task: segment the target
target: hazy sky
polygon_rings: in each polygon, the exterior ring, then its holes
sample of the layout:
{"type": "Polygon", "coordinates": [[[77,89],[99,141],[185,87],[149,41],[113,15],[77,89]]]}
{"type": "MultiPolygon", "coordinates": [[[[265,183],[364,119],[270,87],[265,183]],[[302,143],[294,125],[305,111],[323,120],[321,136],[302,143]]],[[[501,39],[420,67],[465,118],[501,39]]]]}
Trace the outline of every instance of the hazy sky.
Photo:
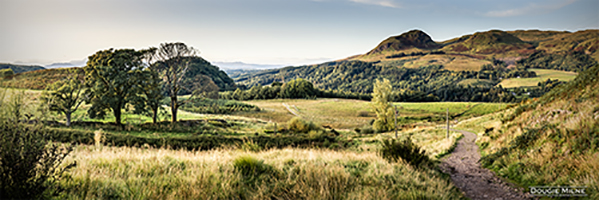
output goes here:
{"type": "Polygon", "coordinates": [[[82,60],[99,50],[110,48],[145,48],[165,42],[181,41],[200,50],[201,56],[210,61],[240,61],[249,63],[297,65],[337,59],[367,52],[387,37],[415,29],[426,31],[437,42],[466,34],[493,29],[509,30],[524,29],[557,30],[573,31],[599,28],[599,0],[462,0],[458,1],[438,0],[195,0],[0,0],[0,62],[38,64],[46,65],[52,63],[82,60]]]}

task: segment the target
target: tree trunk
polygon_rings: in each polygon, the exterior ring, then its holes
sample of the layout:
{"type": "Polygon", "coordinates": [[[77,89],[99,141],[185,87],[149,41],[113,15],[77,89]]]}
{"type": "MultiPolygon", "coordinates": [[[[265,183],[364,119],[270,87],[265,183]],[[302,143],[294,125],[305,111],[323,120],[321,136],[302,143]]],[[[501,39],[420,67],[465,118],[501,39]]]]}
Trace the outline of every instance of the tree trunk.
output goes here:
{"type": "Polygon", "coordinates": [[[177,97],[176,95],[172,95],[171,98],[171,109],[172,119],[171,123],[176,123],[177,121],[177,108],[178,106],[177,101],[177,97]]]}
{"type": "Polygon", "coordinates": [[[121,124],[122,126],[121,119],[121,110],[120,108],[116,109],[113,108],[113,112],[115,117],[115,123],[120,126],[121,124]]]}
{"type": "Polygon", "coordinates": [[[156,108],[153,108],[153,114],[152,116],[153,124],[156,124],[157,122],[158,107],[154,107],[156,108]]]}
{"type": "Polygon", "coordinates": [[[71,114],[73,113],[69,112],[65,112],[66,120],[66,125],[68,128],[71,124],[71,114]]]}

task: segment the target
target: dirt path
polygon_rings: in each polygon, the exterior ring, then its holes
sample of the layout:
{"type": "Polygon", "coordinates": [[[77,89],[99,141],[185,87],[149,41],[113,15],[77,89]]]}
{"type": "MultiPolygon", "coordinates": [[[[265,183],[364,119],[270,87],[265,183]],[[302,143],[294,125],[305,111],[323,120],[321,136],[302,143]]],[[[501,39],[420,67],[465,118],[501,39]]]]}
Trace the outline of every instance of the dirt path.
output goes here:
{"type": "Polygon", "coordinates": [[[523,199],[529,199],[533,198],[519,189],[516,189],[496,176],[489,170],[481,167],[478,162],[481,156],[478,151],[478,147],[475,143],[476,138],[476,134],[470,132],[458,130],[452,130],[462,133],[464,136],[458,143],[453,153],[443,159],[440,167],[443,172],[450,174],[452,181],[465,195],[467,197],[474,200],[483,199],[500,200],[523,199]]]}
{"type": "Polygon", "coordinates": [[[286,109],[294,115],[297,116],[299,116],[299,114],[298,114],[293,110],[292,109],[290,106],[285,103],[282,103],[283,106],[287,108],[286,109]]]}

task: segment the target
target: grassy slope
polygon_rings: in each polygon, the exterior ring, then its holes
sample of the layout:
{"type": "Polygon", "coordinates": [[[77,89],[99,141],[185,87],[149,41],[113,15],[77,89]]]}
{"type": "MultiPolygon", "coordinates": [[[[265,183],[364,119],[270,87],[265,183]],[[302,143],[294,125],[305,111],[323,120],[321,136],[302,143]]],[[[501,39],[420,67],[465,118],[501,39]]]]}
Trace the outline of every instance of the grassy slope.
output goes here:
{"type": "Polygon", "coordinates": [[[501,113],[497,113],[462,123],[457,127],[477,132],[480,137],[477,142],[481,145],[482,152],[486,156],[482,159],[484,164],[501,175],[523,186],[550,185],[588,186],[587,193],[591,199],[599,199],[599,177],[597,173],[599,169],[599,101],[599,65],[581,73],[577,78],[563,86],[555,89],[538,100],[501,113]]]}
{"type": "Polygon", "coordinates": [[[570,81],[576,77],[577,73],[573,72],[563,71],[558,70],[540,69],[529,69],[537,74],[537,77],[531,78],[514,78],[506,79],[499,83],[502,87],[507,88],[517,87],[530,86],[537,86],[537,83],[544,81],[548,79],[558,79],[562,81],[570,81]]]}
{"type": "MultiPolygon", "coordinates": [[[[46,86],[64,78],[69,75],[69,70],[73,68],[57,68],[55,69],[47,69],[32,71],[16,74],[6,79],[0,79],[0,87],[6,87],[28,89],[33,89],[40,90],[45,88],[46,86]]],[[[79,68],[75,68],[81,76],[84,74],[83,69],[79,68]]]]}

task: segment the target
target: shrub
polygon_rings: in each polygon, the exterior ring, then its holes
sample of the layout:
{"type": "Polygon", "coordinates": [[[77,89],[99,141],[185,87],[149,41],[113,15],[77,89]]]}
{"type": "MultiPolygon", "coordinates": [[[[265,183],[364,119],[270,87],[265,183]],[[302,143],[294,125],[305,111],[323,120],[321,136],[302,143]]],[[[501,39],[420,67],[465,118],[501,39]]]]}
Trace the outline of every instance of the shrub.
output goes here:
{"type": "Polygon", "coordinates": [[[244,155],[237,158],[233,161],[234,168],[237,172],[242,174],[246,179],[246,181],[252,182],[265,176],[276,175],[276,171],[272,165],[265,164],[263,160],[259,160],[251,156],[247,155],[244,155]]]}
{"type": "Polygon", "coordinates": [[[395,139],[382,140],[382,147],[379,151],[379,155],[385,159],[390,162],[399,162],[400,158],[409,164],[417,167],[424,166],[431,166],[431,162],[427,155],[425,154],[425,150],[420,149],[417,145],[412,142],[411,138],[408,137],[402,141],[399,141],[395,139]]]}
{"type": "Polygon", "coordinates": [[[358,111],[357,114],[358,117],[369,117],[370,115],[371,114],[367,111],[358,111]]]}
{"type": "Polygon", "coordinates": [[[363,134],[371,134],[375,133],[375,131],[372,127],[368,126],[364,126],[363,128],[359,129],[361,131],[358,133],[363,134]]]}
{"type": "Polygon", "coordinates": [[[241,145],[241,149],[245,150],[246,151],[258,152],[263,150],[263,148],[259,145],[254,142],[250,139],[244,138],[243,141],[244,141],[241,145]]]}
{"type": "Polygon", "coordinates": [[[307,133],[312,130],[319,130],[320,128],[313,123],[308,121],[306,121],[298,117],[293,117],[288,123],[288,129],[291,131],[298,133],[307,133]]]}
{"type": "Polygon", "coordinates": [[[94,131],[94,138],[95,144],[96,146],[100,146],[105,142],[106,138],[104,134],[103,135],[103,130],[101,129],[94,131]]]}
{"type": "Polygon", "coordinates": [[[66,156],[72,151],[72,146],[61,147],[56,144],[49,144],[48,135],[41,127],[30,126],[6,121],[0,121],[0,199],[37,199],[46,197],[56,195],[59,190],[57,182],[62,176],[63,172],[75,166],[74,163],[62,167],[61,164],[66,156]]]}

